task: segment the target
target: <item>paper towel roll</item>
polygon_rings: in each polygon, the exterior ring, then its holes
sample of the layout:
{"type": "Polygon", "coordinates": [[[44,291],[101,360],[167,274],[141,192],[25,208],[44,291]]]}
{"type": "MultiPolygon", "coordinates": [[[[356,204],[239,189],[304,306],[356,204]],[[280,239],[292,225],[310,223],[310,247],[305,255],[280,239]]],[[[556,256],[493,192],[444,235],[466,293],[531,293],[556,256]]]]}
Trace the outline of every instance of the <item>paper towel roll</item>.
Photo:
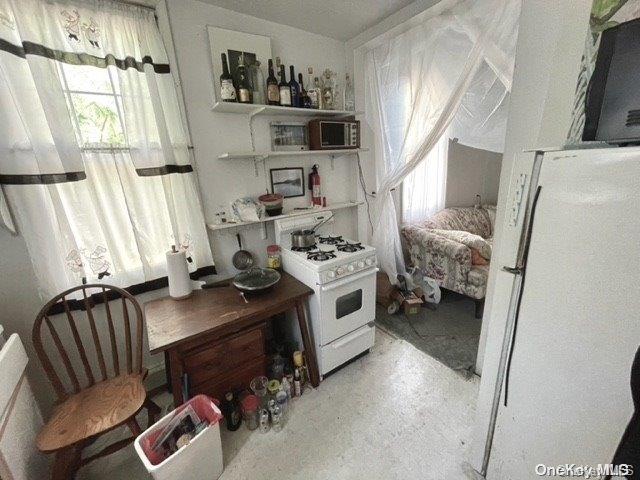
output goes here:
{"type": "Polygon", "coordinates": [[[184,251],[170,251],[166,253],[167,269],[170,296],[175,299],[180,299],[188,297],[192,292],[193,289],[192,282],[189,276],[186,257],[186,252],[184,251]]]}

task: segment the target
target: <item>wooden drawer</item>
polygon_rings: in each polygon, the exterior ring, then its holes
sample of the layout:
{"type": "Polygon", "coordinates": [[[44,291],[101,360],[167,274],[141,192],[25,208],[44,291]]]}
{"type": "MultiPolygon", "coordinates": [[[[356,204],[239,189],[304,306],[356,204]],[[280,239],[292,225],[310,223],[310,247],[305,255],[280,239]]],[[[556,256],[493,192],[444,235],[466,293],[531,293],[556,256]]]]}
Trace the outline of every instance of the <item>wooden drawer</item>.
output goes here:
{"type": "Polygon", "coordinates": [[[192,385],[190,389],[190,395],[193,396],[200,393],[222,400],[227,392],[248,389],[251,381],[255,376],[265,375],[268,361],[268,356],[264,355],[260,357],[244,363],[244,365],[233,370],[224,375],[219,376],[199,385],[192,385]]]}
{"type": "Polygon", "coordinates": [[[190,384],[195,386],[227,374],[231,370],[239,368],[250,361],[266,354],[266,337],[265,333],[266,324],[261,324],[257,327],[218,340],[214,343],[202,345],[183,354],[184,371],[189,375],[190,384]]]}

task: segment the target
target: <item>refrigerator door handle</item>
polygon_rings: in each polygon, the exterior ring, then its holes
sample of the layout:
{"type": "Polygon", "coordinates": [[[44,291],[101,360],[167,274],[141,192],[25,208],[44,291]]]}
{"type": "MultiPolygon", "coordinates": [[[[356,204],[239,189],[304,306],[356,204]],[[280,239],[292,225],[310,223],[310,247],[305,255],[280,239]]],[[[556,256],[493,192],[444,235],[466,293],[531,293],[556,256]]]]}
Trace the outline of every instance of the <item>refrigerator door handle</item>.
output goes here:
{"type": "Polygon", "coordinates": [[[519,272],[517,274],[521,276],[516,308],[511,335],[510,347],[508,355],[505,374],[504,395],[504,405],[506,408],[508,401],[508,393],[510,376],[510,372],[517,330],[521,304],[525,285],[525,273],[531,239],[534,220],[540,194],[542,187],[538,185],[532,203],[523,245],[522,253],[520,260],[521,267],[512,268],[510,267],[503,267],[503,269],[508,269],[513,270],[511,273],[519,272]]]}
{"type": "Polygon", "coordinates": [[[522,269],[517,267],[513,267],[503,266],[502,269],[505,272],[516,275],[522,275],[523,271],[522,269]]]}

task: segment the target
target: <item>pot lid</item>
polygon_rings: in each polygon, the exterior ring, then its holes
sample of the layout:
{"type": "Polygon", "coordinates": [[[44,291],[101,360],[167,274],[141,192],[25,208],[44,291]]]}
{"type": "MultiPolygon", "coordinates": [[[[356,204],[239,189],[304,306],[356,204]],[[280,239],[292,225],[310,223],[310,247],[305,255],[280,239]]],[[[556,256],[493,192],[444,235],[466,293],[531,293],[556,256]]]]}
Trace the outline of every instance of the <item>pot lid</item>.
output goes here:
{"type": "Polygon", "coordinates": [[[268,288],[276,284],[280,280],[281,276],[279,272],[273,269],[267,268],[252,268],[239,274],[234,279],[233,283],[239,290],[260,290],[268,288]]]}

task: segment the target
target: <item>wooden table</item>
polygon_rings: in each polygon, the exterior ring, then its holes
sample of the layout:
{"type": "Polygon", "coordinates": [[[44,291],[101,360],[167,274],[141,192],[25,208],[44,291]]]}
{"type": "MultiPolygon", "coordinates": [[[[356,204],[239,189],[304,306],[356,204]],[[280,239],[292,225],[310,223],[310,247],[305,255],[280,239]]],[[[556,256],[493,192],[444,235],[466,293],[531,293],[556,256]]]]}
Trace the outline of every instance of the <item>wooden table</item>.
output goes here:
{"type": "Polygon", "coordinates": [[[169,364],[168,372],[175,405],[183,403],[182,387],[184,375],[192,368],[200,368],[192,362],[208,358],[207,368],[211,368],[211,363],[223,365],[227,346],[217,352],[212,349],[221,341],[233,342],[235,337],[237,343],[249,332],[260,332],[260,325],[267,321],[273,316],[291,310],[296,311],[306,356],[311,384],[315,387],[320,383],[315,350],[309,331],[304,306],[306,298],[313,294],[313,290],[284,272],[280,281],[272,290],[264,294],[247,296],[249,303],[245,302],[234,287],[228,286],[193,291],[193,295],[181,301],[166,297],[148,302],[144,305],[149,349],[152,354],[164,352],[169,364]]]}

